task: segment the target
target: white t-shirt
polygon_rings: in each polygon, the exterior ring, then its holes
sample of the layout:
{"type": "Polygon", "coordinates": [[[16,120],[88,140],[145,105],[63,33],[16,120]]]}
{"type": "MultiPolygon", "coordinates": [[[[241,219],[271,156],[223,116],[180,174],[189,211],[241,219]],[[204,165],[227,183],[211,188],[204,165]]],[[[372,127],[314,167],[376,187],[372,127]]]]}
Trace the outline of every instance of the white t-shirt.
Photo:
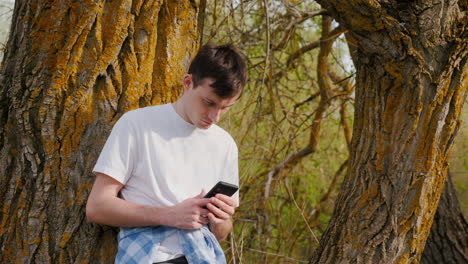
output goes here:
{"type": "MultiPolygon", "coordinates": [[[[100,172],[110,176],[125,185],[119,194],[123,199],[140,205],[157,206],[172,206],[186,199],[198,195],[203,187],[207,193],[219,180],[238,185],[238,153],[236,143],[227,132],[218,126],[214,125],[207,129],[200,129],[187,122],[176,112],[171,104],[141,108],[126,113],[116,122],[93,170],[94,173],[100,172]]],[[[164,261],[182,253],[177,237],[172,236],[163,241],[158,251],[158,257],[153,261],[164,261]]],[[[233,197],[239,204],[239,191],[233,197]]]]}

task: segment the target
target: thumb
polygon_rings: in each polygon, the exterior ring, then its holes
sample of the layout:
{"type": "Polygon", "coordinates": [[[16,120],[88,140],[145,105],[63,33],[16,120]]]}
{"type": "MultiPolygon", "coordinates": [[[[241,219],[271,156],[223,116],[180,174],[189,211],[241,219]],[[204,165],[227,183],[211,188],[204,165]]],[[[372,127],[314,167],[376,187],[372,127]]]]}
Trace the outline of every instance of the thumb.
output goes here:
{"type": "Polygon", "coordinates": [[[200,193],[201,194],[199,194],[194,198],[203,198],[204,197],[206,193],[204,189],[203,187],[200,193]]]}

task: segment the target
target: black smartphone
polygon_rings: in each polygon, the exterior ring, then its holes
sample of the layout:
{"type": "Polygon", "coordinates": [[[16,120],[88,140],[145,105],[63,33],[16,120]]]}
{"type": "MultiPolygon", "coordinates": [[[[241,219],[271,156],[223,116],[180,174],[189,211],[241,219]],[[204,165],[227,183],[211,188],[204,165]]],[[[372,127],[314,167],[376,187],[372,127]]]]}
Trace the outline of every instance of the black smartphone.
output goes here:
{"type": "Polygon", "coordinates": [[[223,195],[231,196],[238,190],[238,186],[226,182],[220,181],[203,197],[206,198],[210,198],[214,196],[218,193],[225,194],[223,195]]]}

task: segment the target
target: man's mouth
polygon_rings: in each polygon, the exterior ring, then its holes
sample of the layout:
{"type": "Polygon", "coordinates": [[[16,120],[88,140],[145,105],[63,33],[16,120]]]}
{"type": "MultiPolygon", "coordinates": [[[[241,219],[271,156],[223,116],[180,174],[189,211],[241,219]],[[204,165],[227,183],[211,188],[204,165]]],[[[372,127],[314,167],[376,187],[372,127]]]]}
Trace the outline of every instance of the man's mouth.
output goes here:
{"type": "Polygon", "coordinates": [[[203,120],[202,121],[203,124],[208,126],[212,125],[212,122],[208,122],[203,120]]]}

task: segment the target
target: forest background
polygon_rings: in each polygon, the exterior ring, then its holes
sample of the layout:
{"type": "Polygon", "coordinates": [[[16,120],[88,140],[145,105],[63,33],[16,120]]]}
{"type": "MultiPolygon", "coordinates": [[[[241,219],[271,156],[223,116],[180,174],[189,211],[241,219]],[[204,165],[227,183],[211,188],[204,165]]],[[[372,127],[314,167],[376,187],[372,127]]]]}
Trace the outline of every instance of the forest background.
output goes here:
{"type": "MultiPolygon", "coordinates": [[[[346,172],[354,113],[354,92],[353,88],[355,72],[343,31],[336,22],[332,22],[333,32],[331,39],[333,46],[327,58],[336,95],[324,106],[319,99],[320,92],[317,68],[322,27],[321,15],[323,11],[315,1],[211,1],[206,5],[202,42],[232,43],[243,51],[248,61],[250,80],[242,99],[223,119],[220,125],[232,134],[239,146],[241,191],[241,205],[235,217],[235,231],[223,245],[231,261],[236,260],[242,263],[297,263],[307,263],[328,223],[342,179],[346,172]],[[310,142],[311,131],[320,133],[317,141],[310,142]]],[[[449,166],[463,213],[466,217],[468,212],[468,110],[465,106],[462,112],[462,125],[455,140],[449,166]]],[[[7,39],[14,2],[2,0],[0,4],[0,42],[2,53],[7,39]]]]}

